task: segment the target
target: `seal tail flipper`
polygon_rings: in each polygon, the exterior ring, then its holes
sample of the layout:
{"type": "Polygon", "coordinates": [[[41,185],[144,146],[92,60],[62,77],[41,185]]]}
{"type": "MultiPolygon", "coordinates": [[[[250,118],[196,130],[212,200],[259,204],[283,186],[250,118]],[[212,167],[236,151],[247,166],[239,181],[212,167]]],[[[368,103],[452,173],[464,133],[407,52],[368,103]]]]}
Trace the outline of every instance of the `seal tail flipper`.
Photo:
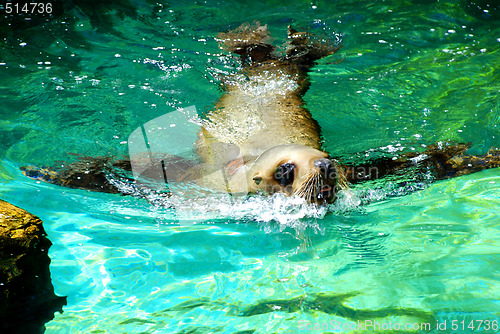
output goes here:
{"type": "Polygon", "coordinates": [[[218,34],[218,41],[223,43],[223,44],[228,50],[241,56],[242,56],[244,62],[262,62],[276,58],[273,54],[275,47],[270,44],[270,35],[266,25],[262,26],[259,22],[255,22],[254,24],[244,23],[237,28],[228,32],[218,34]]]}
{"type": "Polygon", "coordinates": [[[262,26],[258,21],[253,24],[245,23],[235,29],[225,33],[219,33],[218,39],[229,51],[240,55],[243,59],[244,63],[264,62],[270,60],[288,60],[294,63],[307,67],[313,66],[314,61],[335,53],[340,47],[327,42],[323,42],[306,32],[300,32],[288,26],[288,43],[284,57],[275,56],[274,51],[277,49],[270,43],[271,37],[266,25],[262,26]]]}
{"type": "Polygon", "coordinates": [[[294,29],[290,26],[288,26],[288,45],[286,51],[286,58],[291,60],[296,63],[308,67],[312,66],[315,61],[339,51],[340,47],[327,42],[323,43],[307,32],[300,32],[294,29]]]}

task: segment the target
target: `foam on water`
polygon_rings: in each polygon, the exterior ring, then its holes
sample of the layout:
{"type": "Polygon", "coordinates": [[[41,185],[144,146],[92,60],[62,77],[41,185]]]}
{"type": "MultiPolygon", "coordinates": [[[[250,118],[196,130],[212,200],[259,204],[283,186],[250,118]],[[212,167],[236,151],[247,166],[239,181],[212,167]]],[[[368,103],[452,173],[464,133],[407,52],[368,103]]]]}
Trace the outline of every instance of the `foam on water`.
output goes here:
{"type": "MultiPolygon", "coordinates": [[[[360,205],[364,200],[358,196],[363,192],[348,189],[340,191],[337,195],[337,200],[332,204],[320,205],[307,203],[303,198],[287,196],[278,192],[270,196],[258,194],[252,195],[232,195],[213,192],[188,183],[181,185],[170,185],[175,187],[175,194],[156,191],[150,188],[138,186],[134,183],[125,182],[118,179],[111,179],[111,181],[122,193],[145,199],[157,210],[169,209],[181,224],[186,225],[213,220],[227,219],[242,220],[250,220],[263,223],[272,222],[278,223],[281,229],[289,227],[299,230],[308,227],[305,218],[311,218],[322,219],[327,213],[343,214],[360,209],[360,205]]],[[[369,199],[374,200],[373,196],[369,199]]]]}

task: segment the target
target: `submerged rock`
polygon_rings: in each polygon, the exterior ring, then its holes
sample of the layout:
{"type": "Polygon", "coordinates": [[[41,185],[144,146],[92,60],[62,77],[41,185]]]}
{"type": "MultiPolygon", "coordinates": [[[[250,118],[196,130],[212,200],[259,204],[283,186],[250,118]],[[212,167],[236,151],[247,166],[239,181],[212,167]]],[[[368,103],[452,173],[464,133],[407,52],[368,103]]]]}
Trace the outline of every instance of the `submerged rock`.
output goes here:
{"type": "Polygon", "coordinates": [[[66,297],[59,297],[54,294],[54,289],[50,278],[48,250],[52,243],[47,238],[40,219],[24,210],[0,200],[0,333],[43,333],[45,329],[44,324],[54,318],[54,311],[62,312],[62,306],[66,304],[66,297]]]}

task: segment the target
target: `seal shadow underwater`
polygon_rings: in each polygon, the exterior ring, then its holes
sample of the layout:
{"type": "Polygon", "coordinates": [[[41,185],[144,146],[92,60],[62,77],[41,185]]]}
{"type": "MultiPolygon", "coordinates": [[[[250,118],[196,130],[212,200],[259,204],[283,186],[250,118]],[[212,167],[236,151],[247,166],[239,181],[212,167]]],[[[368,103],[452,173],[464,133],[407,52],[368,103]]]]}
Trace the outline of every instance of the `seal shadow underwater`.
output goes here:
{"type": "MultiPolygon", "coordinates": [[[[320,128],[304,105],[302,98],[309,85],[307,73],[317,60],[337,52],[339,47],[319,40],[307,33],[297,31],[289,27],[286,51],[279,55],[271,43],[269,30],[258,23],[244,24],[234,30],[218,34],[218,40],[225,48],[241,57],[242,67],[241,72],[221,78],[224,93],[203,121],[194,150],[198,157],[198,161],[189,161],[178,157],[167,155],[144,158],[143,177],[148,178],[148,170],[158,166],[169,171],[169,182],[191,181],[201,187],[233,194],[280,193],[304,198],[307,202],[320,204],[334,202],[338,192],[349,188],[349,184],[378,179],[391,175],[401,179],[416,179],[430,176],[433,181],[464,175],[490,168],[500,167],[500,151],[491,149],[487,154],[479,156],[466,154],[470,144],[442,144],[430,145],[422,152],[410,152],[357,164],[343,165],[321,149],[320,128]]],[[[21,167],[24,174],[30,177],[63,186],[112,193],[120,193],[115,180],[124,180],[130,184],[134,184],[134,178],[128,172],[132,171],[133,163],[128,159],[117,159],[109,157],[79,157],[75,162],[59,167],[21,167]]]]}

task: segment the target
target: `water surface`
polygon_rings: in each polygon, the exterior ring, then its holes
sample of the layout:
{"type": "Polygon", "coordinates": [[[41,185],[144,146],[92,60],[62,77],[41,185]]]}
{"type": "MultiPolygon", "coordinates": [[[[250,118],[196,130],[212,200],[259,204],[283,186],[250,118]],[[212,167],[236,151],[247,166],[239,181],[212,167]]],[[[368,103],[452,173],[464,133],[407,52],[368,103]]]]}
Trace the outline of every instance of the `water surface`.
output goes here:
{"type": "Polygon", "coordinates": [[[244,22],[262,21],[276,37],[275,45],[281,45],[289,23],[333,41],[343,41],[340,53],[321,60],[310,72],[311,86],[304,98],[309,110],[321,125],[325,151],[348,162],[367,158],[356,154],[370,149],[373,156],[399,150],[420,149],[437,141],[472,142],[471,153],[484,154],[490,147],[500,147],[498,126],[500,119],[500,25],[498,5],[461,1],[367,1],[290,1],[285,5],[278,1],[179,2],[161,3],[142,1],[73,6],[68,2],[53,18],[25,20],[11,16],[1,22],[0,75],[0,157],[2,161],[0,197],[40,217],[53,244],[50,250],[52,279],[57,294],[68,296],[68,305],[47,326],[47,333],[294,333],[310,328],[319,332],[373,332],[373,328],[345,329],[367,321],[414,326],[402,332],[418,332],[426,323],[437,334],[437,325],[466,324],[463,332],[478,332],[466,327],[473,320],[498,320],[498,301],[500,172],[496,169],[420,187],[399,197],[396,184],[363,185],[355,189],[371,202],[353,210],[315,210],[280,198],[256,199],[231,207],[218,207],[214,216],[214,200],[199,204],[192,220],[138,198],[68,189],[27,179],[17,169],[25,164],[50,165],[73,158],[69,153],[88,155],[126,155],[128,136],[139,126],[178,107],[195,106],[202,117],[222,94],[217,75],[235,73],[239,63],[218,47],[215,36],[244,22]]]}

